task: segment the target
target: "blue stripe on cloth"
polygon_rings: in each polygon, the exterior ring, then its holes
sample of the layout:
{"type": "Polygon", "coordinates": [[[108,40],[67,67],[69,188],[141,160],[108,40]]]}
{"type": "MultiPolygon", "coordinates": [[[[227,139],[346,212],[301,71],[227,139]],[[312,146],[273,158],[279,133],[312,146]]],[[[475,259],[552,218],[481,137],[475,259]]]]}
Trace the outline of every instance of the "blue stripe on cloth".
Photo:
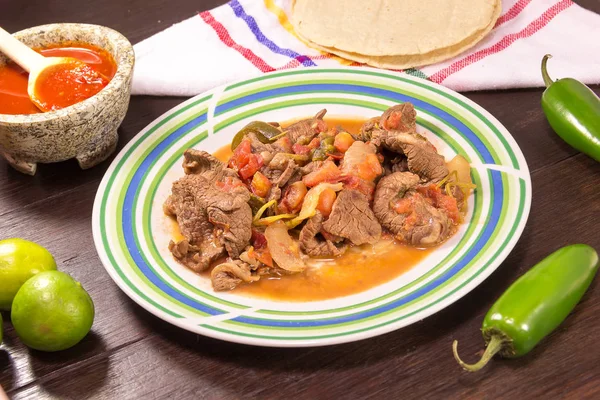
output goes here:
{"type": "Polygon", "coordinates": [[[260,29],[255,19],[250,15],[248,15],[238,0],[231,0],[228,4],[232,9],[237,17],[242,19],[247,25],[254,35],[258,42],[266,47],[274,53],[286,56],[292,59],[296,59],[305,66],[317,66],[308,56],[300,54],[290,49],[282,48],[266,37],[260,29]]]}

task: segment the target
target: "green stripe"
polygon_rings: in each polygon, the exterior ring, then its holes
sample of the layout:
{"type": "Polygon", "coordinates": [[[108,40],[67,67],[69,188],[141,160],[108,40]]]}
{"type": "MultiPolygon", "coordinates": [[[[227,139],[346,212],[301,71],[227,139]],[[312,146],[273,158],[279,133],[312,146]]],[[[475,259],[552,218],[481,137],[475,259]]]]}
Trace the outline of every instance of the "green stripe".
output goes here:
{"type": "MultiPolygon", "coordinates": [[[[515,154],[512,152],[508,143],[496,127],[489,121],[478,112],[468,105],[464,103],[457,99],[450,97],[445,93],[437,90],[428,85],[423,86],[423,84],[418,83],[412,80],[407,80],[407,82],[418,86],[424,87],[429,90],[436,92],[448,98],[456,103],[462,104],[464,107],[469,108],[473,115],[476,115],[485,125],[491,128],[489,129],[493,132],[498,136],[503,145],[507,150],[507,152],[512,161],[514,166],[518,169],[518,163],[515,154]]],[[[496,230],[493,234],[493,239],[491,239],[477,256],[479,258],[484,256],[484,254],[491,250],[491,245],[497,238],[498,233],[504,225],[509,203],[508,202],[509,182],[504,173],[503,172],[502,177],[503,183],[506,189],[504,192],[504,206],[502,209],[500,218],[498,222],[498,226],[496,230]]],[[[130,150],[120,162],[113,173],[113,174],[108,181],[107,188],[104,194],[102,201],[102,205],[100,210],[101,222],[101,230],[103,237],[103,242],[105,249],[109,249],[109,245],[106,236],[106,232],[104,224],[104,216],[103,214],[105,210],[108,189],[112,186],[113,183],[119,168],[124,164],[129,156],[130,156],[133,149],[130,150]]],[[[518,218],[516,218],[513,225],[511,229],[511,233],[508,237],[504,242],[505,245],[516,229],[522,216],[522,212],[524,205],[525,196],[527,195],[527,189],[525,181],[520,180],[521,194],[521,201],[519,204],[518,218]]],[[[137,290],[130,281],[128,281],[126,277],[122,271],[116,267],[117,263],[114,258],[112,254],[108,254],[109,259],[117,271],[118,275],[124,280],[126,284],[139,294],[139,290],[137,290]]],[[[337,333],[330,335],[322,336],[325,337],[329,337],[342,336],[356,332],[364,331],[373,329],[379,326],[384,326],[394,321],[387,321],[382,324],[377,326],[370,326],[362,328],[358,331],[349,332],[337,333]]],[[[240,116],[235,117],[221,123],[215,127],[217,131],[223,128],[226,123],[229,124],[235,122],[244,117],[240,116]]],[[[232,333],[232,334],[237,335],[256,337],[260,337],[258,335],[254,335],[243,332],[231,332],[218,327],[210,327],[210,329],[219,330],[232,333]]],[[[492,261],[493,263],[494,258],[491,258],[486,265],[476,272],[476,274],[470,277],[467,282],[469,282],[481,273],[492,261]]],[[[411,313],[411,315],[420,312],[446,298],[452,294],[448,294],[443,297],[432,304],[427,305],[420,310],[411,313]]],[[[337,102],[332,103],[335,104],[350,104],[355,105],[358,101],[352,101],[340,99],[337,99],[337,102]]],[[[377,75],[384,76],[388,78],[393,78],[397,80],[405,80],[394,76],[379,74],[372,73],[367,71],[360,71],[372,75],[377,75]]],[[[448,139],[452,140],[449,136],[444,133],[445,137],[441,138],[452,147],[455,148],[457,145],[457,143],[450,143],[448,139]]],[[[476,226],[473,224],[468,227],[467,232],[462,239],[467,238],[472,234],[472,230],[476,226]],[[471,230],[471,233],[468,231],[471,230]]],[[[320,338],[318,337],[308,337],[304,336],[299,338],[279,338],[282,340],[303,340],[311,338],[320,338]]],[[[149,244],[151,251],[152,257],[156,258],[156,257],[160,258],[158,252],[154,253],[152,249],[155,244],[153,240],[149,244]]],[[[375,109],[382,110],[386,108],[381,106],[376,103],[365,101],[362,103],[369,103],[376,106],[369,108],[375,109]]],[[[461,275],[471,272],[473,268],[466,267],[456,275],[461,275]]],[[[419,124],[426,127],[429,131],[433,127],[428,123],[420,119],[419,124]]],[[[475,134],[487,140],[485,136],[481,136],[482,133],[474,130],[470,125],[461,120],[466,125],[475,132],[475,134]]],[[[363,319],[359,321],[354,321],[348,324],[360,324],[364,323],[369,319],[363,319]]],[[[428,296],[443,292],[441,287],[433,292],[428,293],[428,296]]],[[[250,83],[247,81],[234,85],[230,86],[230,88],[241,86],[250,83]]],[[[477,204],[481,204],[482,200],[481,196],[476,195],[475,200],[477,204]]],[[[403,307],[399,307],[387,313],[386,314],[390,314],[395,312],[399,312],[403,307]]],[[[158,125],[164,125],[163,121],[166,122],[166,120],[162,120],[158,124],[151,129],[154,130],[158,129],[158,125]]],[[[145,239],[148,240],[148,233],[144,224],[143,226],[145,239]]],[[[146,207],[148,203],[144,203],[143,216],[148,215],[146,207]]],[[[379,318],[385,318],[385,314],[382,314],[378,315],[370,318],[376,319],[379,318]]],[[[152,191],[150,198],[154,198],[156,191],[156,187],[154,187],[152,191]]],[[[308,104],[314,104],[321,101],[322,103],[323,99],[312,99],[313,103],[308,104]]],[[[136,192],[135,206],[137,206],[139,200],[137,197],[140,192],[136,192]]],[[[258,330],[263,330],[267,327],[257,327],[253,325],[249,325],[258,330]]],[[[283,107],[285,102],[280,102],[276,108],[280,108],[283,107]]],[[[139,139],[135,144],[135,147],[139,145],[143,139],[139,139]]],[[[120,198],[117,205],[122,209],[122,203],[120,198]]],[[[448,281],[443,285],[443,289],[452,282],[448,281]]],[[[288,72],[287,73],[279,74],[279,76],[286,75],[293,75],[288,72]]],[[[343,70],[335,70],[335,71],[347,73],[349,71],[343,70]]],[[[257,79],[253,81],[267,79],[267,77],[262,77],[257,79]]],[[[433,103],[430,99],[421,99],[428,102],[433,103]]],[[[166,301],[172,301],[175,299],[168,297],[166,301]]],[[[285,331],[281,328],[277,328],[273,330],[281,331],[285,331]]],[[[174,117],[174,114],[172,114],[166,119],[170,119],[174,117]]],[[[459,252],[457,245],[453,251],[459,252]]],[[[136,240],[138,240],[137,233],[139,232],[135,231],[134,232],[136,236],[136,240]]],[[[261,111],[255,111],[262,107],[258,107],[252,111],[259,112],[261,111]]],[[[474,214],[472,221],[477,221],[474,214]]],[[[498,159],[495,153],[493,155],[494,159],[498,159]]],[[[354,308],[359,306],[355,305],[347,308],[354,308]]],[[[396,320],[408,317],[409,316],[403,316],[396,320]]],[[[490,145],[489,142],[483,142],[488,146],[490,145]]],[[[453,293],[460,288],[456,288],[456,289],[451,292],[453,293]]],[[[224,321],[225,325],[231,321],[224,321]]],[[[299,73],[302,72],[307,72],[305,71],[294,71],[299,73]]],[[[194,309],[193,311],[198,314],[200,313],[194,309]]],[[[496,255],[501,251],[502,250],[497,250],[496,255]]],[[[149,300],[147,298],[140,296],[145,300],[149,300]]],[[[316,72],[324,72],[323,70],[315,71],[316,72]]],[[[458,277],[454,276],[452,280],[456,279],[458,277]]],[[[463,283],[460,287],[462,287],[467,283],[463,283]]],[[[475,210],[476,212],[478,208],[476,205],[475,210]]],[[[127,252],[124,252],[125,255],[128,255],[127,252]]],[[[204,296],[207,293],[202,292],[204,296]]],[[[123,214],[119,213],[119,217],[123,214]]],[[[110,253],[110,249],[106,252],[110,253]]],[[[338,328],[337,324],[334,328],[338,328]]],[[[122,227],[122,224],[117,226],[122,227]]],[[[499,248],[502,249],[504,245],[499,248]]],[[[174,276],[168,275],[172,278],[174,276]]],[[[127,184],[123,187],[126,188],[127,184]]],[[[359,71],[353,71],[355,73],[359,71]]],[[[266,90],[264,87],[262,90],[266,90]]],[[[186,106],[190,108],[190,105],[186,106]]],[[[443,135],[437,135],[441,137],[443,135]]],[[[481,180],[475,180],[479,182],[481,180]]],[[[138,191],[141,188],[137,188],[138,191]]],[[[153,303],[150,300],[149,303],[153,303]]],[[[324,329],[321,326],[320,329],[324,329]]],[[[130,183],[129,179],[127,182],[130,183]]],[[[327,102],[331,104],[332,102],[327,102]]],[[[448,112],[450,110],[445,110],[448,112]]],[[[449,112],[452,114],[454,112],[449,112]]],[[[146,202],[148,200],[146,197],[146,202]]],[[[479,211],[481,208],[479,206],[479,211]]],[[[177,317],[181,316],[176,315],[177,317]]],[[[309,73],[313,73],[312,71],[309,73]]]]}
{"type": "MultiPolygon", "coordinates": [[[[145,198],[144,211],[143,215],[148,217],[143,221],[144,235],[151,249],[155,262],[164,268],[168,266],[158,253],[150,218],[151,214],[151,207],[155,202],[156,193],[159,185],[168,171],[172,168],[178,158],[174,156],[163,165],[153,179],[149,187],[150,195],[145,198]]],[[[298,314],[304,315],[334,313],[374,303],[393,296],[418,284],[446,266],[448,260],[461,250],[475,228],[473,223],[467,230],[461,241],[445,259],[440,262],[436,268],[412,283],[386,295],[366,302],[343,308],[312,312],[291,312],[287,313],[274,310],[261,310],[261,313],[284,315],[282,314],[294,315],[298,314]]],[[[451,142],[450,145],[456,153],[465,154],[464,150],[443,131],[432,125],[428,124],[431,131],[440,137],[451,142]]],[[[281,108],[282,104],[278,104],[260,107],[244,114],[245,119],[261,112],[281,108]]],[[[320,99],[305,99],[293,101],[287,101],[285,106],[293,106],[311,104],[320,99]]],[[[196,146],[199,142],[191,141],[179,147],[176,154],[180,154],[184,149],[196,146]]],[[[374,103],[363,103],[362,106],[376,109],[382,111],[388,107],[374,103]]],[[[475,208],[475,214],[471,221],[477,221],[479,217],[481,208],[480,200],[476,197],[474,202],[480,206],[475,208]]],[[[207,296],[206,292],[186,285],[188,289],[201,296],[207,296]]],[[[328,104],[336,99],[321,98],[319,104],[328,104]]],[[[226,121],[230,124],[237,122],[237,116],[226,121]]],[[[474,171],[476,183],[479,178],[477,171],[474,171]]],[[[351,106],[359,103],[350,103],[351,106]]],[[[439,121],[444,122],[434,115],[439,121]]],[[[186,282],[180,279],[177,281],[186,282]]],[[[226,127],[221,125],[221,129],[226,127]]],[[[176,145],[173,143],[170,147],[176,145]]]]}
{"type": "MultiPolygon", "coordinates": [[[[473,125],[470,121],[459,114],[455,113],[446,106],[434,100],[409,91],[384,85],[347,80],[312,80],[310,84],[327,83],[352,84],[365,87],[382,89],[418,99],[434,106],[452,115],[460,121],[472,131],[482,142],[491,155],[496,164],[502,164],[502,160],[499,158],[495,148],[490,143],[485,135],[473,125]]],[[[305,85],[307,83],[295,82],[288,82],[264,87],[232,96],[228,98],[219,100],[218,107],[231,101],[257,93],[273,89],[286,88],[305,85]]],[[[242,107],[246,107],[251,104],[264,102],[266,99],[279,98],[290,96],[296,96],[303,93],[310,94],[315,92],[307,90],[303,92],[299,92],[280,94],[274,94],[263,99],[250,101],[236,106],[226,111],[229,113],[242,107]]],[[[341,91],[329,90],[323,93],[354,94],[360,96],[364,96],[362,92],[355,91],[339,90],[341,91]]],[[[372,98],[377,98],[390,101],[395,101],[391,97],[375,95],[371,95],[372,98]]],[[[468,106],[459,100],[451,97],[445,96],[448,99],[455,103],[465,106],[468,106]]],[[[512,153],[512,149],[505,142],[505,146],[508,153],[512,153]]],[[[232,118],[243,119],[244,112],[232,118]]],[[[493,126],[486,120],[482,118],[482,122],[488,126],[493,126]]],[[[223,122],[214,127],[218,130],[225,122],[223,122]]],[[[497,136],[501,137],[500,131],[498,131],[497,136]]],[[[285,104],[285,102],[281,102],[280,104],[285,104]]],[[[425,88],[430,89],[426,85],[425,88]]],[[[512,157],[516,162],[516,158],[512,157]]]]}
{"type": "MultiPolygon", "coordinates": [[[[520,170],[520,165],[510,146],[498,128],[493,124],[477,110],[467,103],[468,99],[458,93],[450,94],[443,90],[443,87],[427,80],[423,82],[405,78],[401,76],[385,73],[353,69],[334,69],[309,68],[297,70],[287,71],[265,75],[260,77],[236,83],[229,86],[224,90],[226,92],[236,88],[260,81],[301,74],[330,73],[352,74],[372,76],[395,80],[420,87],[436,93],[453,101],[461,105],[485,123],[486,125],[495,135],[501,141],[511,160],[513,168],[520,170]]],[[[218,104],[220,105],[225,101],[221,99],[218,104]]],[[[252,93],[252,91],[246,93],[252,93]]]]}

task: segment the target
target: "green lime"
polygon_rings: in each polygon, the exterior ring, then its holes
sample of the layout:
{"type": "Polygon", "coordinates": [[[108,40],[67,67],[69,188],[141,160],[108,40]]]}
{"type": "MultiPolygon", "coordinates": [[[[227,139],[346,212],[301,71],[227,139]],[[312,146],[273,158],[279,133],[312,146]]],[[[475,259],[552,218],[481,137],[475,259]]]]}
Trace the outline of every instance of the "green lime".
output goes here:
{"type": "Polygon", "coordinates": [[[54,259],[50,253],[43,247],[35,243],[26,240],[14,238],[0,241],[0,309],[10,310],[13,299],[20,287],[31,277],[40,272],[50,270],[56,270],[56,264],[54,259]]]}
{"type": "Polygon", "coordinates": [[[84,338],[90,330],[94,319],[94,306],[92,300],[83,287],[68,274],[58,271],[46,271],[38,274],[29,279],[19,290],[13,301],[11,315],[12,325],[23,343],[31,348],[44,351],[59,351],[72,347],[84,338]]]}

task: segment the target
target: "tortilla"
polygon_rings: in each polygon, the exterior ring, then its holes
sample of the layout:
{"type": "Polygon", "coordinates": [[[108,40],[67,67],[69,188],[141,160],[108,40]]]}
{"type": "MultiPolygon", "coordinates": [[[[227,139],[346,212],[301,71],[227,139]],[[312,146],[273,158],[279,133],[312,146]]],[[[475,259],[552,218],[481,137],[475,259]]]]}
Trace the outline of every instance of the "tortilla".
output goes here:
{"type": "MultiPolygon", "coordinates": [[[[444,54],[464,50],[467,43],[471,45],[491,29],[499,11],[501,0],[368,0],[295,0],[292,5],[292,24],[299,35],[310,42],[336,54],[383,57],[398,56],[415,56],[420,57],[427,54],[426,59],[439,50],[444,54]]],[[[395,60],[384,59],[378,62],[385,64],[397,64],[395,60]]]]}
{"type": "Polygon", "coordinates": [[[493,28],[501,12],[502,8],[501,1],[499,0],[495,3],[495,8],[490,20],[486,26],[453,45],[437,49],[426,53],[397,55],[371,56],[342,50],[338,48],[330,47],[319,44],[312,41],[298,32],[298,36],[310,46],[348,59],[380,68],[397,69],[403,69],[432,64],[449,59],[459,54],[472,47],[483,39],[493,28]]]}

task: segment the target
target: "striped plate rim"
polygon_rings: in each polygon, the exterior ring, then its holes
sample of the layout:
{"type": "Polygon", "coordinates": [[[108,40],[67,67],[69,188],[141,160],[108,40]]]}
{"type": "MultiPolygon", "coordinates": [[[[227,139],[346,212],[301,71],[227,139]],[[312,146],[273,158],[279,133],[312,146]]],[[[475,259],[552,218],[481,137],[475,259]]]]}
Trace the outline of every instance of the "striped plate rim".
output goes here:
{"type": "Polygon", "coordinates": [[[528,216],[531,200],[531,183],[527,164],[515,141],[502,125],[486,111],[461,95],[433,83],[409,76],[372,69],[312,68],[272,73],[220,87],[185,102],[159,117],[127,144],[110,166],[98,190],[93,210],[93,235],[99,256],[110,276],[126,294],[143,307],[164,320],[196,333],[240,343],[270,346],[309,346],[339,343],[362,339],[394,330],[429,316],[464,296],[494,271],[506,257],[522,233],[528,216]],[[224,144],[230,140],[235,127],[258,115],[326,106],[331,109],[368,110],[370,115],[376,115],[392,104],[410,100],[418,110],[418,125],[435,137],[451,151],[466,155],[473,166],[472,175],[478,189],[472,197],[470,217],[451,247],[441,252],[434,267],[396,287],[383,287],[382,292],[369,291],[369,296],[352,296],[333,302],[295,304],[255,302],[236,296],[219,295],[188,281],[166,255],[152,218],[161,202],[160,195],[173,180],[169,173],[177,169],[183,151],[187,148],[219,141],[224,144]]]}

